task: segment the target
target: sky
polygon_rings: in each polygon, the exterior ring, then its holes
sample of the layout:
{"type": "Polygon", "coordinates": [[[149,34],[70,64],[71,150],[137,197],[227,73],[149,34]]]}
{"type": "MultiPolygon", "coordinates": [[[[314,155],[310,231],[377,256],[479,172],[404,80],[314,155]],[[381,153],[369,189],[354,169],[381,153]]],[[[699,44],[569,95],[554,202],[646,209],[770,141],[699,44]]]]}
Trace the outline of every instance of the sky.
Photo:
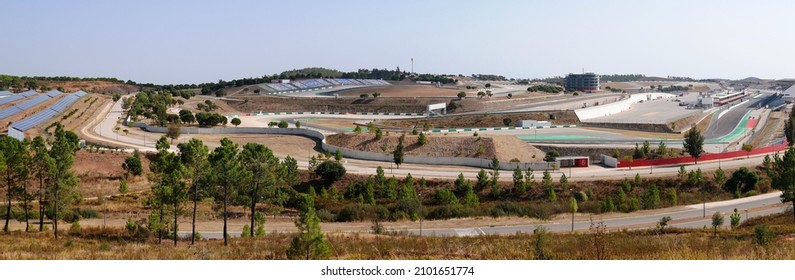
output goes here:
{"type": "Polygon", "coordinates": [[[414,57],[414,72],[442,74],[497,74],[512,78],[543,78],[587,71],[602,74],[644,74],[650,76],[687,76],[695,78],[795,78],[795,23],[790,16],[795,7],[795,1],[622,1],[417,1],[413,0],[391,1],[338,0],[332,1],[180,1],[152,0],[124,1],[4,1],[0,18],[3,31],[0,43],[0,75],[108,77],[160,84],[197,83],[267,75],[304,67],[322,67],[348,71],[364,68],[410,69],[414,57]]]}

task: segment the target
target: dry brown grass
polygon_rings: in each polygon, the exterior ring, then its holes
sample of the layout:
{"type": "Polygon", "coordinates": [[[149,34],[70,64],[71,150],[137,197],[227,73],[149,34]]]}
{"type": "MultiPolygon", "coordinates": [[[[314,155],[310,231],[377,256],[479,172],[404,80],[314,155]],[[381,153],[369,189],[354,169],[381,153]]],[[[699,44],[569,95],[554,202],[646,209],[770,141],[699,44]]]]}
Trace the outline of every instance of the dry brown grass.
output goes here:
{"type": "MultiPolygon", "coordinates": [[[[795,257],[795,243],[792,238],[795,229],[788,212],[762,220],[778,235],[770,246],[762,247],[753,243],[753,226],[747,225],[734,230],[722,229],[717,236],[713,236],[710,230],[693,230],[671,229],[664,235],[656,231],[588,232],[572,234],[551,234],[543,247],[557,259],[656,259],[660,260],[743,259],[791,259],[795,257]],[[604,248],[603,253],[597,253],[597,248],[604,248]],[[785,216],[790,219],[776,217],[785,216]]],[[[175,248],[169,240],[157,245],[154,239],[136,240],[121,229],[104,229],[97,227],[86,227],[79,231],[73,231],[56,241],[50,232],[40,233],[28,233],[16,232],[0,234],[0,259],[240,259],[252,259],[277,260],[286,258],[285,252],[292,234],[268,234],[265,238],[251,239],[233,238],[226,248],[220,240],[205,240],[192,247],[182,240],[175,248]]],[[[456,237],[354,234],[328,234],[333,259],[395,260],[408,259],[432,259],[436,260],[477,259],[504,260],[533,259],[532,235],[524,234],[499,236],[456,237]]]]}

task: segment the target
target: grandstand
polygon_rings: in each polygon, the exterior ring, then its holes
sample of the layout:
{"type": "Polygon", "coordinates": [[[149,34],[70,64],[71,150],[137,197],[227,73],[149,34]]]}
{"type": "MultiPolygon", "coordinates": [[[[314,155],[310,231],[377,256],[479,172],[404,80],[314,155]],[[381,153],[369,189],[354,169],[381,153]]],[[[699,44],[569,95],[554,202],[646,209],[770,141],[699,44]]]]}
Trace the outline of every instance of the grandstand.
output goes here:
{"type": "Polygon", "coordinates": [[[314,90],[327,89],[337,86],[376,86],[389,85],[391,84],[383,80],[369,79],[353,79],[331,78],[326,79],[309,79],[297,81],[293,81],[288,83],[274,83],[260,84],[259,86],[267,91],[271,94],[294,93],[314,90]]]}
{"type": "MultiPolygon", "coordinates": [[[[86,95],[86,93],[82,91],[77,91],[62,98],[48,108],[20,121],[11,124],[8,131],[9,136],[13,137],[21,141],[25,138],[25,133],[27,130],[47,121],[56,115],[64,111],[78,99],[86,95]]],[[[47,98],[47,100],[51,99],[50,95],[55,96],[59,96],[64,94],[58,91],[52,91],[44,95],[37,96],[36,98],[43,97],[47,98]]]]}

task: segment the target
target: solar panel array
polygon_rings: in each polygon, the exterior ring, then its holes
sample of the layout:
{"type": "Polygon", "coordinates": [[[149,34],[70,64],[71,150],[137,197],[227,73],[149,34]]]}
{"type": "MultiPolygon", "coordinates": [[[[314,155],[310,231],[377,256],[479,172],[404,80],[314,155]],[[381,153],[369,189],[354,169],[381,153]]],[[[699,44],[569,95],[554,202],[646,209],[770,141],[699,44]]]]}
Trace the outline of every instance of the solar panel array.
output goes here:
{"type": "Polygon", "coordinates": [[[35,106],[51,99],[51,97],[47,95],[38,95],[38,96],[31,98],[20,103],[15,105],[17,107],[20,109],[25,110],[29,109],[35,106]]]}
{"type": "Polygon", "coordinates": [[[14,95],[9,96],[2,98],[0,98],[0,105],[4,105],[21,99],[26,98],[20,94],[16,94],[14,95]]]}
{"type": "Polygon", "coordinates": [[[63,94],[63,93],[57,90],[52,90],[48,92],[47,91],[47,96],[51,97],[52,98],[56,97],[62,94],[63,94]]]}
{"type": "Polygon", "coordinates": [[[12,95],[13,93],[9,91],[0,91],[0,96],[5,96],[12,95]]]}
{"type": "Polygon", "coordinates": [[[37,91],[33,90],[29,90],[21,93],[18,93],[24,97],[30,97],[39,94],[37,91]]]}
{"type": "Polygon", "coordinates": [[[12,123],[11,127],[19,131],[23,132],[44,122],[48,120],[57,114],[57,111],[46,109],[29,117],[18,122],[12,123]]]}
{"type": "Polygon", "coordinates": [[[10,117],[17,114],[18,113],[22,112],[22,110],[14,106],[11,106],[0,110],[0,120],[10,117]]]}
{"type": "MultiPolygon", "coordinates": [[[[21,132],[24,132],[31,128],[36,126],[48,120],[59,113],[63,111],[76,101],[81,97],[86,95],[86,93],[82,91],[77,91],[62,98],[48,108],[29,117],[17,122],[13,123],[11,127],[21,132]]],[[[41,95],[46,98],[50,99],[48,95],[41,95]]],[[[62,94],[59,91],[55,96],[62,94]]]]}
{"type": "Polygon", "coordinates": [[[53,110],[60,113],[64,110],[75,101],[81,97],[74,94],[70,94],[62,98],[52,105],[51,105],[49,109],[53,110]]]}

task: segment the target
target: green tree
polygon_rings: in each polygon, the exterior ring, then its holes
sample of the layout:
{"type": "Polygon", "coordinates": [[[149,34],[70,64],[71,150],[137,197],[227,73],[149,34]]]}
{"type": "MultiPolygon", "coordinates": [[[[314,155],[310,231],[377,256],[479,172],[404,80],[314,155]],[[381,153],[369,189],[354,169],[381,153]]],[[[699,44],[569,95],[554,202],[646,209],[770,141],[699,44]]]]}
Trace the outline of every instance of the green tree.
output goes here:
{"type": "Polygon", "coordinates": [[[315,170],[315,173],[324,180],[332,183],[340,179],[345,175],[346,171],[343,165],[339,162],[326,160],[319,164],[315,170]]]}
{"type": "Polygon", "coordinates": [[[755,189],[759,179],[758,175],[754,172],[750,170],[746,167],[742,167],[737,170],[733,172],[731,177],[725,184],[724,188],[728,191],[734,194],[738,197],[743,194],[755,189]]]}
{"type": "Polygon", "coordinates": [[[742,146],[742,150],[746,152],[747,159],[748,158],[750,157],[750,153],[753,149],[755,147],[751,144],[743,144],[742,146]]]}
{"type": "Polygon", "coordinates": [[[730,224],[732,229],[734,229],[740,225],[740,223],[741,217],[736,208],[734,208],[733,212],[730,217],[730,224]]]}
{"type": "Polygon", "coordinates": [[[191,236],[191,245],[195,244],[196,236],[196,221],[198,202],[201,200],[212,183],[212,172],[209,172],[209,148],[200,139],[192,138],[188,142],[179,144],[178,148],[180,152],[180,159],[185,169],[186,176],[190,182],[189,190],[190,194],[190,199],[192,203],[191,236]]]}
{"type": "Polygon", "coordinates": [[[192,123],[196,121],[195,116],[191,111],[187,110],[181,110],[179,113],[180,119],[183,123],[187,123],[188,124],[192,123]]]}
{"type": "Polygon", "coordinates": [[[520,194],[524,194],[527,190],[524,179],[524,173],[520,168],[518,163],[515,169],[514,168],[513,177],[513,183],[514,187],[520,194]]]}
{"type": "Polygon", "coordinates": [[[236,117],[231,120],[231,124],[235,126],[236,127],[237,127],[242,123],[240,119],[236,117]]]}
{"type": "Polygon", "coordinates": [[[525,182],[524,184],[526,189],[533,189],[535,185],[534,177],[534,173],[532,168],[528,167],[524,175],[525,182]]]}
{"type": "MultiPolygon", "coordinates": [[[[39,231],[43,231],[45,210],[45,198],[47,194],[45,182],[49,180],[51,174],[52,174],[55,163],[53,159],[50,155],[46,145],[45,141],[41,136],[37,136],[33,140],[30,147],[31,148],[32,156],[30,168],[34,177],[38,182],[39,216],[39,231]]],[[[5,164],[5,159],[0,151],[0,171],[5,164]]]]}
{"type": "Polygon", "coordinates": [[[787,141],[787,145],[791,147],[795,141],[795,110],[791,110],[789,114],[789,118],[787,120],[785,124],[784,133],[787,141]]]}
{"type": "Polygon", "coordinates": [[[668,225],[668,223],[673,219],[669,216],[665,216],[661,218],[657,225],[658,225],[659,229],[660,229],[660,233],[665,233],[665,229],[668,225]]]}
{"type": "Polygon", "coordinates": [[[301,124],[302,125],[300,121],[296,121],[295,124],[296,128],[301,128],[301,124]]]}
{"type": "Polygon", "coordinates": [[[52,215],[54,233],[56,240],[58,237],[58,220],[63,217],[75,201],[81,199],[75,187],[80,182],[71,169],[75,159],[76,143],[60,123],[56,123],[55,137],[50,150],[50,156],[55,163],[51,171],[50,178],[50,194],[52,194],[53,210],[53,217],[52,215]]]}
{"type": "Polygon", "coordinates": [[[383,135],[382,130],[379,128],[375,128],[375,140],[377,141],[382,139],[383,135]]]}
{"type": "Polygon", "coordinates": [[[768,247],[775,236],[775,233],[771,230],[764,224],[760,224],[755,226],[754,231],[754,243],[764,247],[768,247]]]}
{"type": "Polygon", "coordinates": [[[464,91],[462,91],[458,93],[457,96],[460,99],[464,99],[467,95],[464,91]]]}
{"type": "Polygon", "coordinates": [[[667,155],[668,151],[668,149],[664,141],[660,141],[660,142],[658,145],[657,153],[658,157],[663,158],[667,155]]]}
{"type": "Polygon", "coordinates": [[[475,189],[476,187],[476,192],[478,192],[482,190],[487,186],[489,182],[489,178],[488,173],[484,170],[482,169],[477,173],[476,178],[476,182],[475,189]]]}
{"type": "Polygon", "coordinates": [[[282,120],[278,122],[277,127],[280,128],[288,128],[289,125],[287,121],[283,120],[282,120]]]}
{"type": "Polygon", "coordinates": [[[645,209],[655,209],[659,207],[661,203],[660,194],[659,189],[656,184],[650,184],[652,185],[648,188],[646,190],[643,197],[643,205],[645,209]]]}
{"type": "Polygon", "coordinates": [[[697,164],[699,158],[704,151],[703,148],[704,138],[700,131],[695,127],[693,127],[685,133],[683,144],[684,150],[689,154],[695,159],[695,163],[697,164]]]}
{"type": "Polygon", "coordinates": [[[334,154],[334,158],[336,161],[340,161],[344,158],[343,157],[341,150],[337,149],[334,154]]]}
{"type": "Polygon", "coordinates": [[[725,172],[719,167],[715,172],[713,178],[713,182],[714,182],[720,187],[721,187],[726,183],[727,179],[725,172]]]}
{"type": "Polygon", "coordinates": [[[641,152],[643,156],[643,158],[646,158],[651,157],[651,151],[650,144],[648,140],[645,140],[642,144],[641,152]]]}
{"type": "Polygon", "coordinates": [[[240,167],[240,163],[237,158],[238,150],[238,145],[233,143],[228,137],[221,140],[221,146],[215,148],[209,156],[209,160],[213,169],[215,176],[215,184],[219,189],[223,207],[223,225],[224,245],[228,246],[228,228],[227,223],[228,213],[227,208],[230,196],[232,191],[238,182],[238,176],[240,167]]]}
{"type": "Polygon", "coordinates": [[[771,180],[771,184],[782,191],[781,198],[782,202],[791,202],[793,205],[793,215],[795,218],[795,149],[791,145],[781,158],[777,153],[774,157],[770,167],[767,172],[771,180]]]}
{"type": "Polygon", "coordinates": [[[315,213],[314,202],[313,198],[307,195],[301,195],[302,202],[300,215],[298,220],[296,220],[295,224],[299,231],[298,236],[294,237],[287,251],[287,255],[288,259],[327,259],[330,254],[330,245],[326,239],[320,227],[320,220],[315,213]]]}
{"type": "Polygon", "coordinates": [[[712,226],[714,230],[714,235],[717,235],[717,231],[718,227],[722,226],[724,222],[724,218],[722,214],[719,212],[715,212],[712,217],[712,226]]]}
{"type": "Polygon", "coordinates": [[[362,132],[362,128],[358,125],[357,124],[353,130],[353,132],[357,133],[357,134],[362,132]]]}
{"type": "Polygon", "coordinates": [[[424,133],[425,132],[420,132],[418,137],[418,141],[417,143],[421,146],[427,144],[427,139],[424,133]]]}
{"type": "Polygon", "coordinates": [[[501,187],[498,180],[499,180],[500,173],[499,168],[500,170],[500,164],[499,160],[495,157],[493,157],[492,161],[489,165],[492,170],[490,172],[491,178],[490,183],[491,191],[491,195],[494,197],[499,197],[499,196],[501,192],[501,187]]]}
{"type": "Polygon", "coordinates": [[[403,142],[404,136],[399,137],[399,142],[398,144],[393,152],[393,160],[396,165],[398,169],[400,169],[400,165],[403,164],[404,160],[404,149],[403,142]]]}
{"type": "Polygon", "coordinates": [[[125,171],[125,177],[128,177],[130,173],[135,176],[140,176],[143,172],[142,161],[141,163],[140,154],[136,153],[132,156],[128,156],[122,164],[122,167],[125,171]]]}
{"type": "Polygon", "coordinates": [[[11,207],[13,198],[18,197],[23,199],[25,213],[26,231],[29,229],[27,220],[28,214],[27,203],[30,194],[27,191],[26,182],[29,176],[29,172],[30,156],[27,151],[28,143],[24,143],[12,137],[2,137],[0,140],[0,152],[4,157],[4,162],[0,167],[6,167],[2,169],[6,185],[7,206],[6,210],[4,231],[8,232],[9,223],[11,216],[11,207]]]}
{"type": "Polygon", "coordinates": [[[382,95],[381,94],[380,92],[373,92],[372,94],[373,98],[377,98],[382,95]]]}
{"type": "Polygon", "coordinates": [[[243,146],[243,150],[240,152],[239,159],[245,171],[248,184],[243,184],[249,188],[242,190],[249,195],[250,205],[250,217],[249,236],[255,236],[255,219],[257,215],[256,208],[257,204],[264,195],[265,188],[274,187],[277,177],[280,163],[278,158],[274,156],[271,150],[264,145],[255,143],[248,143],[243,146]]]}

